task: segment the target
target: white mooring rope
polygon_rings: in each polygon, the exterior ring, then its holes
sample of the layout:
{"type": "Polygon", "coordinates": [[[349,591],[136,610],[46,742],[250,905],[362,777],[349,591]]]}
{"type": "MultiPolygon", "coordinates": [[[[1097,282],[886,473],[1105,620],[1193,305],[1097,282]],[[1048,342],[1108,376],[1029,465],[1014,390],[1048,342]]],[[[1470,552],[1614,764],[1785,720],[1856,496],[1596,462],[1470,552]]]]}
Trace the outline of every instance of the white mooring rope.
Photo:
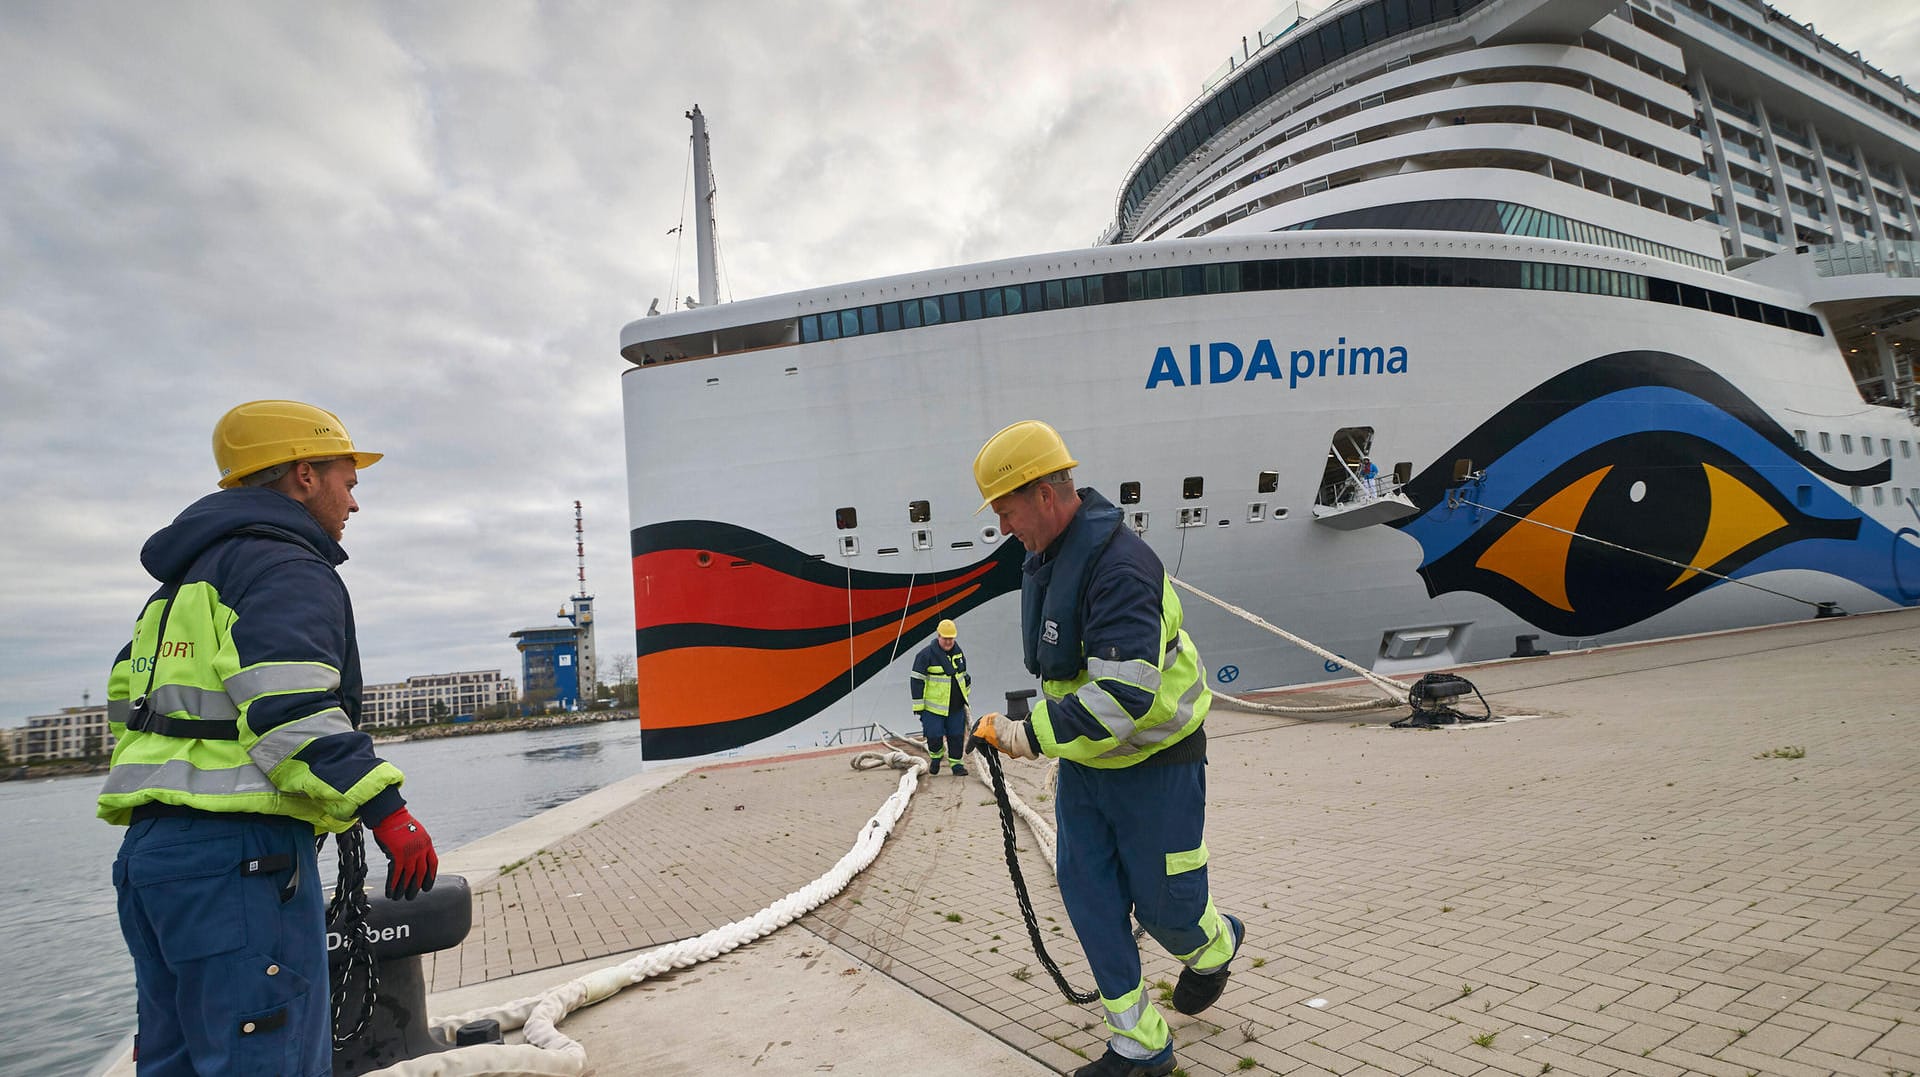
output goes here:
{"type": "Polygon", "coordinates": [[[571,1012],[609,997],[648,978],[714,958],[783,927],[842,891],[854,876],[871,864],[904,812],[927,768],[925,760],[895,749],[886,753],[868,752],[855,757],[859,770],[885,764],[904,771],[897,789],[861,829],[852,848],[828,872],[757,913],[697,936],[648,951],[617,965],[599,969],[536,995],[431,1021],[432,1027],[450,1042],[456,1029],[472,1021],[495,1019],[503,1031],[524,1027],[527,1043],[471,1045],[400,1062],[375,1072],[368,1077],[501,1077],[523,1074],[539,1077],[575,1077],[586,1072],[587,1060],[584,1047],[556,1027],[571,1012]],[[880,763],[859,764],[866,757],[879,757],[880,763]]]}
{"type": "Polygon", "coordinates": [[[1292,715],[1344,713],[1408,704],[1408,687],[1383,676],[1272,624],[1252,613],[1209,594],[1177,577],[1169,577],[1175,585],[1332,663],[1356,673],[1381,691],[1386,698],[1308,707],[1251,701],[1215,689],[1213,694],[1235,706],[1257,712],[1292,715]]]}

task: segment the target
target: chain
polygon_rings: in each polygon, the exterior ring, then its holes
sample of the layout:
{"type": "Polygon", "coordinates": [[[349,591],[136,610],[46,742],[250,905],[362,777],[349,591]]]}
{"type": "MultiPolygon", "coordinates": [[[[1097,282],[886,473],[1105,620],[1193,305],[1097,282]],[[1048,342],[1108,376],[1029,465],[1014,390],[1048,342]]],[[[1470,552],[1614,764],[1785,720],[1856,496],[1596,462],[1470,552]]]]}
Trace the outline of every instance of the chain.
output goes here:
{"type": "Polygon", "coordinates": [[[361,1033],[370,1018],[378,992],[378,968],[374,953],[372,932],[367,920],[370,904],[364,886],[366,867],[363,827],[357,823],[351,829],[335,835],[338,864],[338,881],[327,910],[326,921],[330,929],[339,933],[346,955],[333,977],[331,1008],[333,1049],[338,1052],[361,1033]],[[363,982],[359,1012],[351,1028],[343,1032],[342,1005],[356,974],[363,982]]]}
{"type": "Polygon", "coordinates": [[[1087,1004],[1099,998],[1096,992],[1082,992],[1074,990],[1046,950],[1018,860],[1014,821],[998,751],[989,745],[981,744],[977,751],[986,761],[998,807],[1003,834],[1006,860],[1020,910],[1037,958],[1066,998],[1075,1004],[1087,1004]]]}

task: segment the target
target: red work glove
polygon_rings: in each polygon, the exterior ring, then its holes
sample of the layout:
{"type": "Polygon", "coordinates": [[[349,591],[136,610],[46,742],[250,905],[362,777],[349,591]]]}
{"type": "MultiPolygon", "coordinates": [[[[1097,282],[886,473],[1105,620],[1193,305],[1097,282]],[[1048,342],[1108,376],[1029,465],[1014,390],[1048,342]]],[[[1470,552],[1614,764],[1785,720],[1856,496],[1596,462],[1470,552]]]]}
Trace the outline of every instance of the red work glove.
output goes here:
{"type": "Polygon", "coordinates": [[[405,808],[401,807],[372,827],[375,840],[391,860],[385,894],[390,900],[413,899],[420,891],[431,891],[437,874],[438,858],[428,834],[405,808]]]}

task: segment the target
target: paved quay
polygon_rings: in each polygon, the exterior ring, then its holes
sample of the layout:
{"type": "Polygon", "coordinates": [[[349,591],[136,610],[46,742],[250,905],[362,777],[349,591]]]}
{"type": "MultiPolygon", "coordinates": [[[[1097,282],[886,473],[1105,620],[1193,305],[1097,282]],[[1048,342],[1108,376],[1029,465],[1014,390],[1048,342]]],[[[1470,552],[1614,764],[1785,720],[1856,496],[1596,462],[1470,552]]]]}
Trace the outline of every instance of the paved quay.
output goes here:
{"type": "MultiPolygon", "coordinates": [[[[1222,1002],[1196,1019],[1166,1009],[1186,1074],[1539,1074],[1910,1075],[1920,1068],[1920,774],[1920,611],[1904,611],[1479,666],[1464,672],[1508,721],[1432,732],[1388,728],[1398,711],[1312,722],[1220,708],[1210,717],[1209,842],[1215,900],[1247,922],[1249,937],[1222,1002]]],[[[561,1024],[585,1045],[595,1074],[1028,1074],[1068,1071],[1102,1050],[1098,1008],[1065,1003],[1033,956],[1009,885],[992,795],[975,778],[929,778],[876,861],[843,892],[794,924],[719,959],[635,986],[561,1024]]],[[[857,771],[841,753],[653,771],[447,857],[475,883],[475,926],[466,943],[431,960],[432,1011],[446,1014],[506,1000],[748,915],[828,870],[899,781],[896,771],[857,771]]],[[[1045,866],[1022,828],[1023,865],[1048,947],[1075,988],[1093,986],[1045,866]]],[[[1016,790],[1047,815],[1041,764],[1009,763],[1016,790]]],[[[1179,966],[1143,939],[1148,982],[1172,984],[1179,966]]]]}

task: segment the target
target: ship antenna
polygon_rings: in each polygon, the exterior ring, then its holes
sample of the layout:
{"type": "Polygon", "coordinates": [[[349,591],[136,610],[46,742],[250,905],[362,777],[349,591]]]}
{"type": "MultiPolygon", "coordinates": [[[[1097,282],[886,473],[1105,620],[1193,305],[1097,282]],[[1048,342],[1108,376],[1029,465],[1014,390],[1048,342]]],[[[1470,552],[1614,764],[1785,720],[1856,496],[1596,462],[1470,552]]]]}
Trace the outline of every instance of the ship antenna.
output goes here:
{"type": "Polygon", "coordinates": [[[718,300],[715,230],[713,212],[714,192],[707,132],[703,114],[697,104],[686,115],[692,122],[693,139],[698,285],[698,305],[703,307],[715,304],[718,300]]]}

